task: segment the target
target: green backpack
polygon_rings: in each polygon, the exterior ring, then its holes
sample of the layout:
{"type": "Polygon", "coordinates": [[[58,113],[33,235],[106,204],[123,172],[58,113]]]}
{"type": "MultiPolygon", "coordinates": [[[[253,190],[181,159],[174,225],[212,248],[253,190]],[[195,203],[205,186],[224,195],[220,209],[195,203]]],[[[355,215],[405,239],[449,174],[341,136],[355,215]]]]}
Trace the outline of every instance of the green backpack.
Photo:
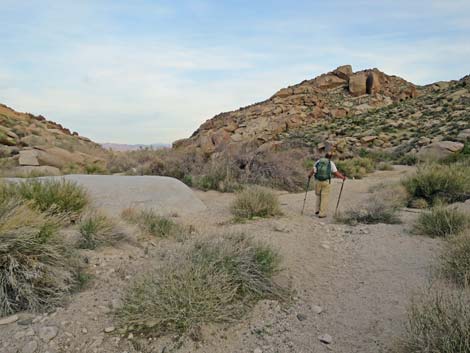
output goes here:
{"type": "Polygon", "coordinates": [[[317,164],[316,166],[316,170],[315,179],[322,181],[331,180],[331,162],[329,159],[325,158],[321,158],[317,164]]]}

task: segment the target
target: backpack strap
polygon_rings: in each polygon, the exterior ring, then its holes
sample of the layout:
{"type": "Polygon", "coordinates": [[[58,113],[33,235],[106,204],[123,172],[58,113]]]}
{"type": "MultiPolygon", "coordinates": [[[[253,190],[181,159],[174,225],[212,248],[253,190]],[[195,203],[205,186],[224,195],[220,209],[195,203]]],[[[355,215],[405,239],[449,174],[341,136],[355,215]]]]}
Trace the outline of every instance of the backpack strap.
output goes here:
{"type": "Polygon", "coordinates": [[[329,184],[331,184],[331,161],[329,158],[328,163],[328,167],[327,169],[329,177],[329,184]]]}

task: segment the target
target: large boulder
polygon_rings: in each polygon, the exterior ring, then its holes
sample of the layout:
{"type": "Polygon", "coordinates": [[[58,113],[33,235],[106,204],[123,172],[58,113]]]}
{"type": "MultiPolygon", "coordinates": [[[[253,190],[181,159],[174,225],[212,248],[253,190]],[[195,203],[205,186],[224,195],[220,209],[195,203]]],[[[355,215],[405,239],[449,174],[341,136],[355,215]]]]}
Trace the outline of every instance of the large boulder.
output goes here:
{"type": "Polygon", "coordinates": [[[13,168],[12,173],[13,175],[18,176],[24,177],[37,176],[58,176],[62,175],[61,171],[57,168],[49,166],[21,166],[13,168]]]}
{"type": "Polygon", "coordinates": [[[373,71],[369,73],[369,74],[366,81],[366,92],[369,94],[375,94],[379,92],[381,86],[379,77],[379,73],[373,71]]]}
{"type": "Polygon", "coordinates": [[[67,175],[62,177],[53,177],[45,179],[63,179],[75,182],[85,187],[88,191],[92,199],[94,206],[103,209],[112,215],[118,216],[123,209],[131,207],[152,209],[161,214],[167,214],[175,212],[181,215],[205,210],[206,207],[190,188],[180,181],[174,178],[158,176],[128,176],[94,175],[67,175]]]}
{"type": "Polygon", "coordinates": [[[349,84],[349,92],[354,96],[359,96],[363,95],[367,93],[367,84],[366,86],[367,77],[365,73],[357,73],[351,76],[350,75],[349,84]]]}
{"type": "Polygon", "coordinates": [[[343,65],[334,70],[333,73],[334,74],[340,78],[344,80],[348,81],[350,76],[353,74],[352,66],[350,65],[343,65]]]}
{"type": "Polygon", "coordinates": [[[417,154],[418,159],[423,160],[440,160],[445,158],[455,153],[460,152],[464,148],[464,144],[459,142],[451,141],[439,141],[428,145],[420,149],[417,154]]]}
{"type": "Polygon", "coordinates": [[[85,159],[82,154],[78,153],[73,153],[61,148],[57,147],[50,148],[45,148],[37,149],[38,153],[38,159],[41,165],[46,165],[53,166],[57,168],[62,168],[68,164],[73,164],[82,165],[85,163],[85,159]]]}
{"type": "Polygon", "coordinates": [[[19,165],[22,166],[39,166],[40,164],[38,160],[38,154],[37,150],[31,149],[27,150],[23,150],[19,152],[19,165]]]}

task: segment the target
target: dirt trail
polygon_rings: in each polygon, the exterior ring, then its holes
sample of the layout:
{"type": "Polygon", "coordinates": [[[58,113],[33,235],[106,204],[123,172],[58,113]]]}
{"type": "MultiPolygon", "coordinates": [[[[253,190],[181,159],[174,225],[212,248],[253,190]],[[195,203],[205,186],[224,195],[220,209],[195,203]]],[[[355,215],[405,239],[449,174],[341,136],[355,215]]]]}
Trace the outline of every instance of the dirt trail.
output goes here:
{"type": "MultiPolygon", "coordinates": [[[[70,304],[50,315],[35,317],[38,322],[24,326],[15,324],[0,327],[0,352],[15,352],[31,342],[37,342],[37,352],[163,352],[244,353],[248,352],[277,353],[310,353],[317,352],[366,353],[393,352],[395,340],[401,336],[406,319],[405,310],[413,291],[425,284],[429,267],[442,241],[407,234],[416,213],[402,212],[403,225],[348,226],[336,224],[329,218],[321,220],[313,216],[314,194],[309,193],[305,216],[300,215],[304,194],[279,193],[284,216],[274,219],[252,221],[245,224],[231,224],[229,206],[235,195],[212,192],[195,192],[207,206],[207,210],[180,218],[182,222],[194,224],[200,233],[245,232],[268,242],[280,250],[285,270],[278,280],[290,283],[296,292],[293,304],[285,309],[275,302],[261,302],[244,321],[228,327],[206,327],[203,331],[204,342],[193,342],[188,339],[176,343],[171,337],[163,338],[141,345],[133,344],[127,339],[103,333],[103,328],[113,326],[111,308],[117,305],[123,289],[131,279],[152,263],[163,262],[167,253],[181,244],[171,240],[143,242],[141,247],[125,244],[118,248],[108,248],[98,252],[88,252],[90,264],[96,277],[89,288],[73,297],[70,304]],[[58,327],[58,336],[47,344],[37,337],[40,329],[45,326],[58,327]],[[332,336],[332,344],[321,343],[318,337],[324,334],[332,336]],[[33,335],[14,339],[16,334],[32,328],[33,335]]],[[[343,208],[350,207],[364,200],[370,187],[381,183],[398,181],[410,168],[401,168],[390,172],[378,172],[365,179],[347,181],[343,196],[343,208]]],[[[331,210],[341,184],[334,181],[331,210]]]]}

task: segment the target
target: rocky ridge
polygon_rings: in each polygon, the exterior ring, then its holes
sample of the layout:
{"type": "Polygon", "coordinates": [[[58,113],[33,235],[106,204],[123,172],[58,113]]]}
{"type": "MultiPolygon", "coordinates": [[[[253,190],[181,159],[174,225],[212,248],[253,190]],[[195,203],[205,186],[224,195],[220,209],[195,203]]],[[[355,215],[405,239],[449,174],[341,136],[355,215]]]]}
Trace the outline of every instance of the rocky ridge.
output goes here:
{"type": "Polygon", "coordinates": [[[267,100],[235,111],[220,114],[202,124],[198,130],[194,132],[190,138],[177,141],[173,144],[173,148],[186,148],[199,150],[208,156],[218,152],[236,153],[241,147],[247,147],[251,150],[269,150],[276,149],[280,144],[279,136],[293,130],[297,130],[316,122],[340,121],[345,118],[351,118],[372,110],[388,106],[417,97],[420,90],[413,84],[395,76],[390,76],[376,69],[354,72],[349,64],[338,68],[333,71],[290,87],[281,89],[267,100]]]}
{"type": "Polygon", "coordinates": [[[0,103],[0,168],[12,174],[49,174],[56,175],[66,168],[73,169],[78,169],[93,165],[96,168],[105,162],[102,158],[104,151],[101,146],[93,142],[89,139],[69,130],[60,124],[48,120],[41,115],[37,116],[29,113],[20,113],[0,103]]]}

